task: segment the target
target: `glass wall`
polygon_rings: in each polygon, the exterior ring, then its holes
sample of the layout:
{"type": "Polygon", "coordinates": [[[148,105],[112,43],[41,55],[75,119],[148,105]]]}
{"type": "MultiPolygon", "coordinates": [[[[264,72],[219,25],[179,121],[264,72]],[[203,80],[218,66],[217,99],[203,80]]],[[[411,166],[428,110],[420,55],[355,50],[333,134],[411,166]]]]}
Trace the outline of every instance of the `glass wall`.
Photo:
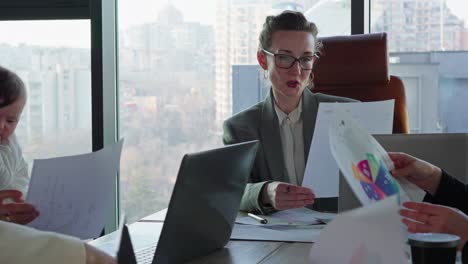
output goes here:
{"type": "Polygon", "coordinates": [[[371,32],[388,32],[388,47],[390,54],[390,73],[401,77],[405,85],[410,121],[410,128],[413,133],[449,132],[468,132],[468,117],[465,113],[468,109],[465,102],[468,98],[468,30],[468,2],[464,0],[371,0],[371,32]]]}
{"type": "MultiPolygon", "coordinates": [[[[233,106],[232,70],[234,65],[246,66],[257,65],[256,54],[258,43],[258,36],[266,16],[286,9],[302,11],[312,21],[317,23],[321,36],[340,34],[350,34],[350,0],[331,1],[219,0],[209,0],[201,2],[185,0],[165,1],[141,0],[119,0],[119,125],[120,136],[125,138],[121,167],[121,207],[131,222],[167,207],[182,156],[186,153],[199,151],[222,145],[222,122],[232,114],[233,106]],[[326,23],[334,16],[334,23],[326,23]]],[[[255,94],[258,87],[256,82],[251,91],[255,94]]]]}
{"type": "Polygon", "coordinates": [[[90,24],[89,20],[50,20],[46,21],[0,21],[0,35],[4,36],[0,41],[0,64],[18,73],[25,83],[28,94],[28,99],[16,131],[17,137],[23,147],[24,157],[31,164],[33,158],[44,158],[88,152],[92,150],[91,133],[91,107],[90,24]]]}

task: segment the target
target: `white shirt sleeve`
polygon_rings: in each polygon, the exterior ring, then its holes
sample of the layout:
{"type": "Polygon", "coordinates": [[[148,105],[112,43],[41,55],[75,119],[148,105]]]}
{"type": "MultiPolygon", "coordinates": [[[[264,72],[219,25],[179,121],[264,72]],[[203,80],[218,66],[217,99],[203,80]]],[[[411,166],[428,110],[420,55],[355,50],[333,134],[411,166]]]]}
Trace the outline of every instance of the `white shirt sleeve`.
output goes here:
{"type": "Polygon", "coordinates": [[[29,263],[44,264],[60,264],[64,263],[71,264],[86,264],[86,257],[84,243],[78,239],[71,237],[49,232],[44,232],[24,226],[0,221],[0,263],[31,264],[29,263]]]}
{"type": "Polygon", "coordinates": [[[25,198],[30,179],[28,173],[28,166],[26,162],[23,157],[22,152],[15,135],[13,135],[4,143],[0,144],[0,190],[5,189],[13,189],[21,191],[23,194],[23,198],[25,198]]]}

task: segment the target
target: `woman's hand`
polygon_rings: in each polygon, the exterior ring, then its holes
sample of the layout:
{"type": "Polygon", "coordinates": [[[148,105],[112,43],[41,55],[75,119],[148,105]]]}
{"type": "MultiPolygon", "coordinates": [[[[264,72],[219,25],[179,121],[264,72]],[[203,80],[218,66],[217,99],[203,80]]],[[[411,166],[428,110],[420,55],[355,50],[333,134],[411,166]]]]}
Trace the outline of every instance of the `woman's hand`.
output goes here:
{"type": "Polygon", "coordinates": [[[438,233],[446,233],[460,236],[462,242],[461,244],[468,240],[468,216],[461,211],[457,209],[445,206],[427,203],[413,202],[403,202],[404,209],[400,210],[400,214],[404,217],[401,221],[408,227],[408,231],[412,233],[425,233],[429,232],[438,233]]]}
{"type": "Polygon", "coordinates": [[[26,224],[32,221],[39,216],[39,212],[35,209],[33,205],[23,202],[25,201],[21,198],[22,194],[20,191],[14,190],[0,190],[0,220],[11,222],[19,224],[26,224]],[[7,198],[13,202],[9,203],[6,203],[7,198]]]}
{"type": "Polygon", "coordinates": [[[290,184],[281,182],[270,182],[264,188],[262,194],[262,200],[263,204],[271,204],[274,208],[278,210],[282,210],[294,208],[299,208],[309,204],[313,204],[315,197],[314,193],[308,188],[290,184]]]}
{"type": "Polygon", "coordinates": [[[394,164],[395,169],[391,171],[392,175],[396,178],[406,178],[407,180],[433,195],[434,195],[439,185],[442,173],[441,169],[434,165],[425,161],[416,158],[410,155],[403,153],[393,153],[388,153],[394,164]]]}

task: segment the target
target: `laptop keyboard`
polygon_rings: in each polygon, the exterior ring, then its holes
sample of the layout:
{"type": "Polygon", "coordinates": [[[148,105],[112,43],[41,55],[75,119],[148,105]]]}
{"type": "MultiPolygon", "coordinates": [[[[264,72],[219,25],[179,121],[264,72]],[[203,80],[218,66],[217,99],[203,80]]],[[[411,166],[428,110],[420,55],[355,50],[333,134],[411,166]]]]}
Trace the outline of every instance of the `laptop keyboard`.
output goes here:
{"type": "Polygon", "coordinates": [[[150,245],[135,252],[136,259],[138,264],[151,264],[153,260],[155,251],[156,249],[157,243],[150,245]]]}

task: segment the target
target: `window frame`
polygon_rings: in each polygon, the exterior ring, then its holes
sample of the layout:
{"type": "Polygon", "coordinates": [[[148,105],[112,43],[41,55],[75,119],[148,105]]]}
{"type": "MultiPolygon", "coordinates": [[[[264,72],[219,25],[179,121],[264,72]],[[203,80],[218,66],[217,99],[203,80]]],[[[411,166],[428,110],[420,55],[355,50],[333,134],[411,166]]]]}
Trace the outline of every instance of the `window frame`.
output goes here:
{"type": "MultiPolygon", "coordinates": [[[[90,19],[91,25],[91,64],[92,142],[92,150],[96,151],[116,141],[118,137],[118,42],[117,18],[118,0],[5,0],[0,3],[0,21],[13,20],[58,20],[81,19],[90,19]]],[[[370,0],[351,0],[351,34],[363,34],[369,32],[370,0]]],[[[119,175],[117,175],[113,195],[115,199],[106,221],[106,234],[117,229],[119,218],[119,175]]]]}
{"type": "MultiPolygon", "coordinates": [[[[0,21],[61,20],[90,19],[91,28],[91,51],[91,85],[92,127],[92,150],[96,151],[117,140],[117,70],[116,12],[116,0],[40,0],[5,0],[0,3],[0,21]]],[[[112,195],[115,197],[114,204],[107,217],[105,229],[107,234],[117,229],[119,217],[119,205],[118,188],[119,176],[117,175],[112,195]]]]}

